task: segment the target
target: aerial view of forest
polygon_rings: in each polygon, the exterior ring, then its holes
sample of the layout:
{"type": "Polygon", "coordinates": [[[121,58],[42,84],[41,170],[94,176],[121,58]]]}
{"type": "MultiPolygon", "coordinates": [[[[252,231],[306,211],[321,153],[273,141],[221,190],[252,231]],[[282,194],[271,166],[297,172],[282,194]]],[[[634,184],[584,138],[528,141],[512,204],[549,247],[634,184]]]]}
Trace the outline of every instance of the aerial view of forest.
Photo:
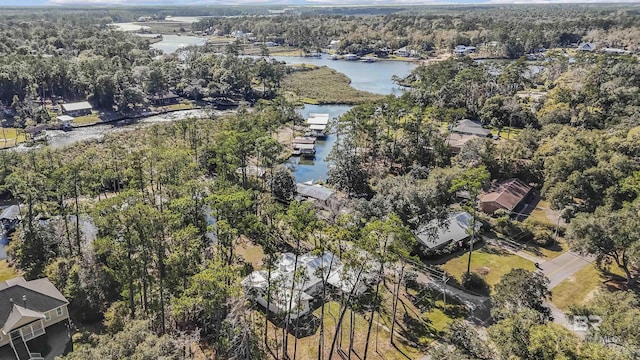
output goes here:
{"type": "Polygon", "coordinates": [[[0,360],[161,359],[207,359],[632,360],[640,357],[640,6],[636,4],[428,5],[206,5],[175,6],[39,1],[0,7],[0,324],[0,360]]]}

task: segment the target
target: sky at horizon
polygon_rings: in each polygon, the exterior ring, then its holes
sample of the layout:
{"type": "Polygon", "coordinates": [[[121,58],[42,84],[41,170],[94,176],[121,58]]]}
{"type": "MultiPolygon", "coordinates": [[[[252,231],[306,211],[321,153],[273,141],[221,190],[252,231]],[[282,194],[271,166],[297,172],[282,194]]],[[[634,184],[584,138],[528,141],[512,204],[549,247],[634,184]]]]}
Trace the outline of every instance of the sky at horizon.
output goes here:
{"type": "Polygon", "coordinates": [[[110,5],[125,6],[140,6],[144,5],[167,6],[212,5],[427,5],[450,4],[530,4],[534,3],[541,4],[568,3],[634,3],[638,0],[615,0],[611,1],[599,0],[372,0],[294,0],[0,0],[0,6],[106,6],[110,5]]]}

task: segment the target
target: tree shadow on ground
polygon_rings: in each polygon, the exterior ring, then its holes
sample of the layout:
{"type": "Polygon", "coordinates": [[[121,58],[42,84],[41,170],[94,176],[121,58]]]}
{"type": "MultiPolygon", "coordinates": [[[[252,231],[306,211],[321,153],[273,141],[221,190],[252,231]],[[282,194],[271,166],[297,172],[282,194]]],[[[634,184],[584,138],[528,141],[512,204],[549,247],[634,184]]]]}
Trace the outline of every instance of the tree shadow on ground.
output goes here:
{"type": "MultiPolygon", "coordinates": [[[[299,339],[315,335],[320,327],[321,320],[311,312],[311,313],[301,316],[297,319],[291,319],[288,328],[288,333],[293,336],[299,339]]],[[[257,310],[267,317],[268,321],[272,323],[275,327],[282,329],[286,327],[286,318],[282,315],[276,315],[270,312],[267,312],[265,308],[258,305],[257,310]]]]}

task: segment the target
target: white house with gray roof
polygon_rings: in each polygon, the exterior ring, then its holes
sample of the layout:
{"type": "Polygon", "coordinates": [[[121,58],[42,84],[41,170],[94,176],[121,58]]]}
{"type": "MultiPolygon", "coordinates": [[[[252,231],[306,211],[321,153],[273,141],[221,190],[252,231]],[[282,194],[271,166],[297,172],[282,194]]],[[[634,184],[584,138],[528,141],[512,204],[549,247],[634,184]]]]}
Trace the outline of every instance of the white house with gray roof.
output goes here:
{"type": "Polygon", "coordinates": [[[21,277],[17,277],[0,283],[0,359],[7,360],[47,360],[63,354],[67,344],[70,340],[68,326],[69,326],[68,301],[47,278],[28,281],[21,277]],[[40,347],[42,343],[46,343],[44,350],[40,347]],[[42,337],[47,337],[44,342],[38,339],[42,337]],[[37,352],[46,350],[47,354],[37,352]]]}
{"type": "Polygon", "coordinates": [[[330,252],[325,252],[321,255],[314,255],[310,253],[298,256],[297,262],[294,253],[285,253],[281,254],[271,272],[271,282],[268,281],[269,272],[265,270],[255,271],[245,278],[241,283],[246,292],[259,304],[274,314],[285,314],[289,312],[289,318],[293,320],[310,312],[312,302],[321,294],[323,283],[328,284],[332,290],[347,293],[361,294],[367,289],[366,280],[367,276],[361,274],[359,281],[355,272],[345,268],[338,258],[330,252]],[[268,294],[268,285],[272,286],[268,294]]]}

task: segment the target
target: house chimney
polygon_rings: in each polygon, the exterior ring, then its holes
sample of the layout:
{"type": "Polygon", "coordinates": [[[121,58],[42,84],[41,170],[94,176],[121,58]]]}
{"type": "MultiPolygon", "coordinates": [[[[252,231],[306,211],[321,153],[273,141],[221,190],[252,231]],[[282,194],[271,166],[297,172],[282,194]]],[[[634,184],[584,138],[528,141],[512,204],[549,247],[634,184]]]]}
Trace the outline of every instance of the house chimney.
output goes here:
{"type": "Polygon", "coordinates": [[[14,304],[14,302],[13,298],[10,298],[9,300],[12,305],[14,304]]]}
{"type": "Polygon", "coordinates": [[[24,306],[24,308],[27,308],[27,296],[25,295],[23,295],[22,298],[24,306]]]}

